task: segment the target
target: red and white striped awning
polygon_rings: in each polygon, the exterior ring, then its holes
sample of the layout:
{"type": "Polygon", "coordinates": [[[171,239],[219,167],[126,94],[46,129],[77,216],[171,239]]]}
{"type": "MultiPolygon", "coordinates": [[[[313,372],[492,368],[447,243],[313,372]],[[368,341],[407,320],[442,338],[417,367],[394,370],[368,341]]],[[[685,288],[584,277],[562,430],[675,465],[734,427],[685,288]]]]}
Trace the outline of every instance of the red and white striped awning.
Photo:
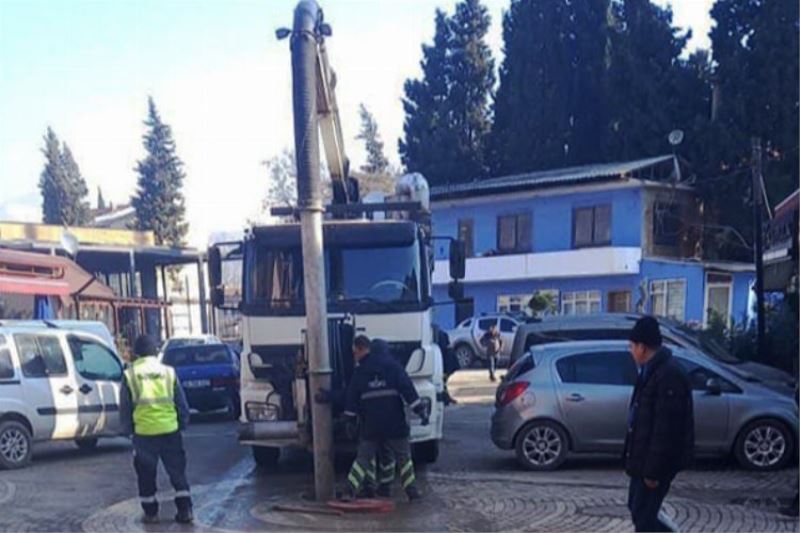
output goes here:
{"type": "Polygon", "coordinates": [[[66,281],[53,279],[45,279],[29,277],[19,277],[0,274],[0,293],[51,296],[68,296],[70,293],[70,286],[66,281]]]}

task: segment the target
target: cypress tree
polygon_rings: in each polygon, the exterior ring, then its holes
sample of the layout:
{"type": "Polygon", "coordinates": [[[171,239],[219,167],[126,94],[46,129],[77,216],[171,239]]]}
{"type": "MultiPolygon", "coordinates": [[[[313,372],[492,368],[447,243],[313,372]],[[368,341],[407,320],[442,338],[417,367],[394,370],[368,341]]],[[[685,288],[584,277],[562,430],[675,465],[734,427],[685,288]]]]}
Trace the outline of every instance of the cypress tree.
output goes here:
{"type": "Polygon", "coordinates": [[[87,224],[91,221],[90,208],[88,200],[88,188],[84,179],[68,145],[64,142],[61,157],[63,169],[67,184],[67,195],[68,201],[65,207],[65,224],[82,226],[87,224]]]}
{"type": "Polygon", "coordinates": [[[605,131],[605,78],[607,42],[607,20],[608,0],[588,0],[584,2],[569,2],[565,0],[513,0],[503,19],[504,60],[500,70],[500,83],[495,101],[491,164],[493,174],[499,175],[594,161],[601,157],[602,141],[605,131]]]}
{"type": "Polygon", "coordinates": [[[100,187],[98,187],[97,204],[97,209],[98,211],[102,211],[106,209],[106,204],[100,187]]]}
{"type": "Polygon", "coordinates": [[[136,194],[132,197],[131,202],[136,211],[135,228],[141,230],[153,230],[158,245],[167,245],[178,246],[182,244],[189,226],[184,222],[185,212],[185,202],[182,191],[184,177],[183,164],[176,153],[176,147],[170,127],[162,121],[151,96],[148,100],[148,116],[144,123],[147,129],[143,137],[143,143],[146,153],[145,157],[137,163],[136,169],[138,176],[136,194]]]}
{"type": "Polygon", "coordinates": [[[380,137],[377,124],[373,116],[362,102],[359,107],[359,111],[361,122],[361,130],[356,138],[364,141],[367,158],[367,162],[360,167],[362,171],[372,174],[379,174],[385,172],[389,164],[383,150],[384,144],[380,137]]]}
{"type": "Polygon", "coordinates": [[[490,114],[489,101],[494,83],[494,62],[485,38],[490,22],[488,11],[479,0],[461,0],[451,18],[440,10],[436,11],[433,45],[423,45],[422,79],[406,80],[403,105],[406,116],[404,124],[404,138],[399,141],[399,149],[402,161],[409,171],[423,173],[433,185],[473,180],[485,174],[486,139],[490,128],[490,114]]]}
{"type": "Polygon", "coordinates": [[[43,222],[47,224],[62,225],[84,225],[89,222],[89,208],[85,198],[88,193],[85,183],[69,149],[65,143],[62,150],[61,144],[53,130],[48,127],[44,140],[45,144],[42,152],[46,159],[45,166],[40,176],[39,186],[42,196],[43,222]]]}

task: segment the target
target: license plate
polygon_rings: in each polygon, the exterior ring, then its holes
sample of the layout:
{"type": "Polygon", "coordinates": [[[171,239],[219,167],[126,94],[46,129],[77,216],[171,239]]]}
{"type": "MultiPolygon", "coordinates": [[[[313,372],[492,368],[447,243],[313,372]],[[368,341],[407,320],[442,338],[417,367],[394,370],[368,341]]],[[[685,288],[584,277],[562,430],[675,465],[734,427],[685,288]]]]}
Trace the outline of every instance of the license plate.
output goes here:
{"type": "Polygon", "coordinates": [[[187,380],[182,382],[183,388],[195,388],[210,387],[210,380],[187,380]]]}

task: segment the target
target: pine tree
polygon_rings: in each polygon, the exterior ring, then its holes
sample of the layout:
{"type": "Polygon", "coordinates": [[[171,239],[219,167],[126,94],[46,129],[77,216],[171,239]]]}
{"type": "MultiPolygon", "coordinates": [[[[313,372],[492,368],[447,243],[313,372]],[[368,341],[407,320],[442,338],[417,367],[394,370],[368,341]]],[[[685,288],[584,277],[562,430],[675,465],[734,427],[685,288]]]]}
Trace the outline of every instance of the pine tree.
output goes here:
{"type": "Polygon", "coordinates": [[[84,179],[68,145],[64,142],[61,158],[64,172],[68,186],[67,190],[68,200],[66,208],[65,224],[81,226],[87,225],[91,221],[90,208],[88,200],[88,188],[84,179]]]}
{"type": "Polygon", "coordinates": [[[100,187],[98,187],[97,204],[97,210],[100,211],[104,211],[106,208],[106,204],[100,187]]]}
{"type": "Polygon", "coordinates": [[[144,123],[148,129],[143,137],[143,144],[146,151],[146,157],[137,163],[138,180],[136,194],[132,197],[131,202],[136,211],[135,228],[141,230],[152,230],[159,245],[180,246],[189,228],[184,221],[185,213],[185,203],[182,191],[184,177],[183,164],[176,153],[176,146],[169,126],[163,122],[151,96],[148,100],[148,116],[144,123]]]}
{"type": "Polygon", "coordinates": [[[399,144],[401,159],[409,171],[423,173],[433,185],[474,180],[485,174],[485,147],[490,124],[489,101],[494,83],[494,63],[485,36],[490,24],[490,18],[486,9],[479,0],[463,0],[457,4],[455,14],[450,17],[440,10],[436,11],[433,45],[423,45],[422,79],[406,80],[403,104],[405,113],[404,137],[399,144]]]}
{"type": "Polygon", "coordinates": [[[364,141],[367,155],[367,160],[365,164],[360,167],[362,171],[372,174],[381,174],[385,172],[389,164],[383,150],[384,144],[379,135],[377,123],[372,115],[363,103],[359,106],[359,112],[362,123],[360,133],[356,138],[364,141]]]}
{"type": "Polygon", "coordinates": [[[46,160],[45,166],[40,176],[39,186],[42,194],[43,202],[43,222],[49,224],[75,226],[84,225],[89,221],[89,210],[85,198],[88,193],[85,182],[82,177],[69,148],[64,143],[62,152],[61,144],[53,130],[48,127],[47,132],[44,138],[45,146],[42,150],[46,160]]]}
{"type": "Polygon", "coordinates": [[[491,148],[491,167],[494,174],[499,175],[594,161],[602,157],[602,141],[605,131],[605,77],[608,30],[607,23],[608,0],[588,0],[584,2],[569,2],[565,0],[513,0],[503,19],[504,60],[500,70],[500,83],[495,101],[491,148]]]}

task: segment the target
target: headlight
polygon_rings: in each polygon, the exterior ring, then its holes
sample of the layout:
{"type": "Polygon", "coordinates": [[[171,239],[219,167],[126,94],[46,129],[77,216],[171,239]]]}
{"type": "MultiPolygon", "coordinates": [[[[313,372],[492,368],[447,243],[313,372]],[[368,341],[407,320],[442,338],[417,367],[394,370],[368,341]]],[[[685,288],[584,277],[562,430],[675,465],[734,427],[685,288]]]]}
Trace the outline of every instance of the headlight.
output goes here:
{"type": "Polygon", "coordinates": [[[246,402],[245,407],[248,420],[253,422],[264,421],[277,421],[278,419],[279,408],[272,404],[253,402],[246,402]]]}

